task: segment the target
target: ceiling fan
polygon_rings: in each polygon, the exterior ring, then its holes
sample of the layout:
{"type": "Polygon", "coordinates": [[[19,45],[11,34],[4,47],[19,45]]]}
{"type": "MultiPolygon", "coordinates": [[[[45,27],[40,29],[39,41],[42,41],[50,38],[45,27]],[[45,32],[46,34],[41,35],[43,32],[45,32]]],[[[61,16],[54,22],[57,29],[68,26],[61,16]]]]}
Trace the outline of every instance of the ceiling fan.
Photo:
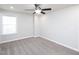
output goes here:
{"type": "Polygon", "coordinates": [[[47,8],[41,9],[40,4],[34,4],[35,8],[35,12],[32,14],[38,13],[36,14],[42,13],[43,14],[47,14],[43,11],[48,11],[53,10],[51,8],[47,8]]]}
{"type": "MultiPolygon", "coordinates": [[[[46,14],[45,11],[51,11],[53,9],[51,8],[46,8],[42,9],[40,6],[40,4],[34,4],[35,8],[33,14],[46,14]]],[[[32,12],[32,9],[29,9],[29,12],[31,10],[32,12]]],[[[26,9],[25,9],[26,11],[28,10],[26,9]]]]}

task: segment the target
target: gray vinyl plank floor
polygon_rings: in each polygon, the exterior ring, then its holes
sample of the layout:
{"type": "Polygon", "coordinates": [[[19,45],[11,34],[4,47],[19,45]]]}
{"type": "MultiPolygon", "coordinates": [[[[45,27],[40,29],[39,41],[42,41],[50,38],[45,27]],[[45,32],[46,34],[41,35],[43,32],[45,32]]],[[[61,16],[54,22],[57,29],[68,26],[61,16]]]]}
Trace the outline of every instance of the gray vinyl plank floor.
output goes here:
{"type": "Polygon", "coordinates": [[[38,37],[36,38],[30,37],[32,38],[27,38],[15,41],[6,43],[0,44],[0,55],[79,55],[79,52],[77,52],[75,51],[62,46],[55,43],[47,40],[43,38],[38,37]]]}

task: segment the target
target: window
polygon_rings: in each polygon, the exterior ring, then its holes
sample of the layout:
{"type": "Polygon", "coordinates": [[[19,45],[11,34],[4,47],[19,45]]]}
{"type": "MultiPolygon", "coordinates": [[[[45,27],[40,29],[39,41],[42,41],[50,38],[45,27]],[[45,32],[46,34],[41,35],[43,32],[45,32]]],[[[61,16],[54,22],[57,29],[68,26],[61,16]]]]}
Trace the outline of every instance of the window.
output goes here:
{"type": "Polygon", "coordinates": [[[2,28],[3,26],[2,33],[3,34],[15,34],[16,32],[16,17],[7,16],[3,16],[2,19],[2,26],[3,24],[2,28]]]}

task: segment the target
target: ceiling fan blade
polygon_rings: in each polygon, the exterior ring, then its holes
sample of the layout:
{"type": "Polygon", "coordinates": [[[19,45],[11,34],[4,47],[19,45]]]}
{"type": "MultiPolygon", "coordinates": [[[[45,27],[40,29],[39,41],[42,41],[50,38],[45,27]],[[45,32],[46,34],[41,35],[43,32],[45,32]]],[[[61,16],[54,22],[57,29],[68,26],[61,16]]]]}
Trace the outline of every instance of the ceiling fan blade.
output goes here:
{"type": "Polygon", "coordinates": [[[35,14],[37,12],[32,13],[35,14]]]}
{"type": "Polygon", "coordinates": [[[39,6],[36,4],[35,4],[34,3],[35,7],[39,6]]]}
{"type": "Polygon", "coordinates": [[[37,7],[41,4],[35,4],[34,3],[35,7],[37,7]]]}
{"type": "Polygon", "coordinates": [[[34,11],[34,9],[23,9],[26,11],[34,11]]]}
{"type": "Polygon", "coordinates": [[[33,4],[35,5],[35,9],[38,9],[40,4],[33,4]]]}
{"type": "Polygon", "coordinates": [[[46,13],[42,11],[41,13],[44,14],[46,13]]]}
{"type": "Polygon", "coordinates": [[[48,11],[53,9],[50,8],[44,8],[46,9],[42,9],[42,11],[48,11]]]}

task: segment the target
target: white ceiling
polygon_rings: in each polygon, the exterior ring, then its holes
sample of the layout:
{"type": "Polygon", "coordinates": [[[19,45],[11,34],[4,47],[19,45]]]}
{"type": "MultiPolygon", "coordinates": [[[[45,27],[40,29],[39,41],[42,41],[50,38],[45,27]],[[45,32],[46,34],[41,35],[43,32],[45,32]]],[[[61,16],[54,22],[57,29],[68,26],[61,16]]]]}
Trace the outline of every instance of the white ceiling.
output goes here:
{"type": "MultiPolygon", "coordinates": [[[[32,4],[0,4],[0,9],[5,10],[17,12],[29,13],[33,13],[35,6],[32,4]],[[13,9],[9,8],[12,6],[15,8],[13,9]],[[28,9],[26,12],[25,9],[28,9]],[[31,9],[33,10],[28,10],[31,9]]],[[[72,4],[40,4],[40,7],[43,8],[52,8],[54,12],[55,11],[56,11],[60,9],[72,6],[75,6],[72,4]]]]}

